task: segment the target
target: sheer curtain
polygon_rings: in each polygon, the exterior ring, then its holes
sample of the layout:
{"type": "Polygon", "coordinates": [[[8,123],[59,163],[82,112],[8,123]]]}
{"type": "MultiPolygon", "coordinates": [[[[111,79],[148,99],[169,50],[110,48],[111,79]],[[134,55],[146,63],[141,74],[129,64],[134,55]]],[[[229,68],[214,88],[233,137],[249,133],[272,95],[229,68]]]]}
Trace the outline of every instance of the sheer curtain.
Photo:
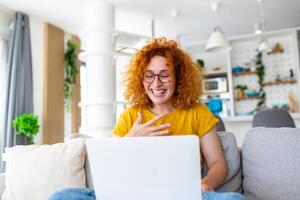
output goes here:
{"type": "MultiPolygon", "coordinates": [[[[6,76],[6,72],[7,73],[5,65],[6,65],[7,57],[7,42],[0,34],[0,90],[2,94],[6,93],[6,86],[5,86],[7,74],[6,76]]],[[[2,149],[4,137],[4,132],[3,134],[4,127],[3,129],[4,123],[3,117],[4,111],[4,95],[0,95],[0,149],[2,149]]],[[[0,173],[2,170],[2,152],[0,152],[0,173]]]]}

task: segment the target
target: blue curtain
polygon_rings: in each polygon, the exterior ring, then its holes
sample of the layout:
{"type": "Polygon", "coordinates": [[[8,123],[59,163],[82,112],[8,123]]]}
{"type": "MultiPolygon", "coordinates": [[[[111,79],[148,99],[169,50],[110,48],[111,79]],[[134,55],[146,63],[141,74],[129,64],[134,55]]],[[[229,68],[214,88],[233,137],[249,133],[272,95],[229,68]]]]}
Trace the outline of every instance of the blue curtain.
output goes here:
{"type": "MultiPolygon", "coordinates": [[[[6,82],[6,90],[3,94],[5,99],[4,100],[4,111],[0,120],[3,120],[3,129],[1,132],[1,139],[0,137],[1,145],[1,153],[4,152],[4,147],[10,147],[16,145],[22,145],[30,143],[25,136],[16,136],[14,128],[12,126],[12,121],[16,116],[25,112],[29,113],[33,113],[33,95],[32,72],[31,47],[30,42],[30,37],[29,20],[28,16],[22,13],[18,12],[14,14],[13,24],[13,28],[10,35],[9,44],[7,67],[6,82]]],[[[0,154],[0,172],[4,172],[4,165],[0,154]]]]}

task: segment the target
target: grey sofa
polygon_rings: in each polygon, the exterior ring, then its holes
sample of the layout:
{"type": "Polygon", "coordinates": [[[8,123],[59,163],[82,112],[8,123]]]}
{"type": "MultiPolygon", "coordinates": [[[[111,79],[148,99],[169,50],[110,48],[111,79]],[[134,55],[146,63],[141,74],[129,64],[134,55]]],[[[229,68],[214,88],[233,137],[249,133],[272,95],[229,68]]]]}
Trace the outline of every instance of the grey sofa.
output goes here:
{"type": "MultiPolygon", "coordinates": [[[[229,171],[226,179],[223,185],[218,188],[217,191],[224,192],[238,192],[242,193],[250,200],[290,200],[298,199],[300,195],[300,172],[299,168],[300,164],[300,129],[294,128],[253,128],[248,131],[247,132],[241,149],[238,148],[233,133],[221,132],[219,134],[226,160],[229,167],[229,171]]],[[[93,186],[88,163],[86,161],[87,187],[92,188],[93,186]]],[[[0,198],[5,188],[5,175],[0,173],[0,198]]]]}

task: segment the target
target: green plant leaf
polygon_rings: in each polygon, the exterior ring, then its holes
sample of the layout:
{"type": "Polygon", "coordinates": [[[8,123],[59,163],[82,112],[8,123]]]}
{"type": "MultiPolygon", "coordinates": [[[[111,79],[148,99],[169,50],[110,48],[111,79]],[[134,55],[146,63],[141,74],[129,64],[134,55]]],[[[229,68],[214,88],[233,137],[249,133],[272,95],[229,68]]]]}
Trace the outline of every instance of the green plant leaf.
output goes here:
{"type": "Polygon", "coordinates": [[[78,47],[77,45],[70,40],[68,40],[67,45],[67,49],[64,56],[65,60],[65,78],[64,82],[65,98],[65,108],[67,112],[70,112],[71,110],[71,98],[73,94],[73,84],[77,83],[76,82],[76,77],[79,72],[76,61],[76,50],[78,47]]]}
{"type": "Polygon", "coordinates": [[[32,114],[26,113],[22,113],[24,114],[19,115],[14,119],[12,123],[14,128],[16,129],[16,133],[17,135],[21,135],[23,134],[28,137],[31,142],[33,141],[33,137],[39,132],[39,127],[38,116],[32,114]]]}
{"type": "Polygon", "coordinates": [[[262,56],[263,56],[262,52],[258,52],[256,56],[256,60],[255,62],[257,67],[256,67],[258,79],[259,87],[260,85],[259,91],[259,95],[260,99],[256,106],[256,109],[254,110],[258,111],[262,109],[265,105],[266,98],[265,93],[263,86],[264,79],[265,73],[265,67],[262,61],[262,56]]]}

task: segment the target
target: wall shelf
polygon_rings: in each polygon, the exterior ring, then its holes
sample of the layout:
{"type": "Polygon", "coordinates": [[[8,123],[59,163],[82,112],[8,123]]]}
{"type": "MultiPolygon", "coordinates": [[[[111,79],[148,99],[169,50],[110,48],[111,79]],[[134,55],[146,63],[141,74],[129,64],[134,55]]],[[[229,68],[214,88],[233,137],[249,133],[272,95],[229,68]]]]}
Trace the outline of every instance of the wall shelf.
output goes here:
{"type": "Polygon", "coordinates": [[[274,85],[289,84],[295,84],[298,82],[295,80],[277,80],[273,81],[270,81],[262,83],[262,86],[270,86],[274,85]]]}
{"type": "Polygon", "coordinates": [[[250,75],[255,74],[256,76],[257,72],[258,71],[242,71],[244,72],[237,73],[233,73],[233,76],[237,77],[240,76],[250,75]]]}
{"type": "Polygon", "coordinates": [[[214,70],[216,71],[210,70],[204,70],[203,72],[204,76],[213,76],[211,75],[215,76],[219,75],[217,76],[227,75],[227,71],[225,70],[214,70]]]}
{"type": "Polygon", "coordinates": [[[248,100],[261,99],[261,97],[257,96],[253,97],[245,97],[241,99],[235,98],[235,101],[241,101],[248,100]]]}

